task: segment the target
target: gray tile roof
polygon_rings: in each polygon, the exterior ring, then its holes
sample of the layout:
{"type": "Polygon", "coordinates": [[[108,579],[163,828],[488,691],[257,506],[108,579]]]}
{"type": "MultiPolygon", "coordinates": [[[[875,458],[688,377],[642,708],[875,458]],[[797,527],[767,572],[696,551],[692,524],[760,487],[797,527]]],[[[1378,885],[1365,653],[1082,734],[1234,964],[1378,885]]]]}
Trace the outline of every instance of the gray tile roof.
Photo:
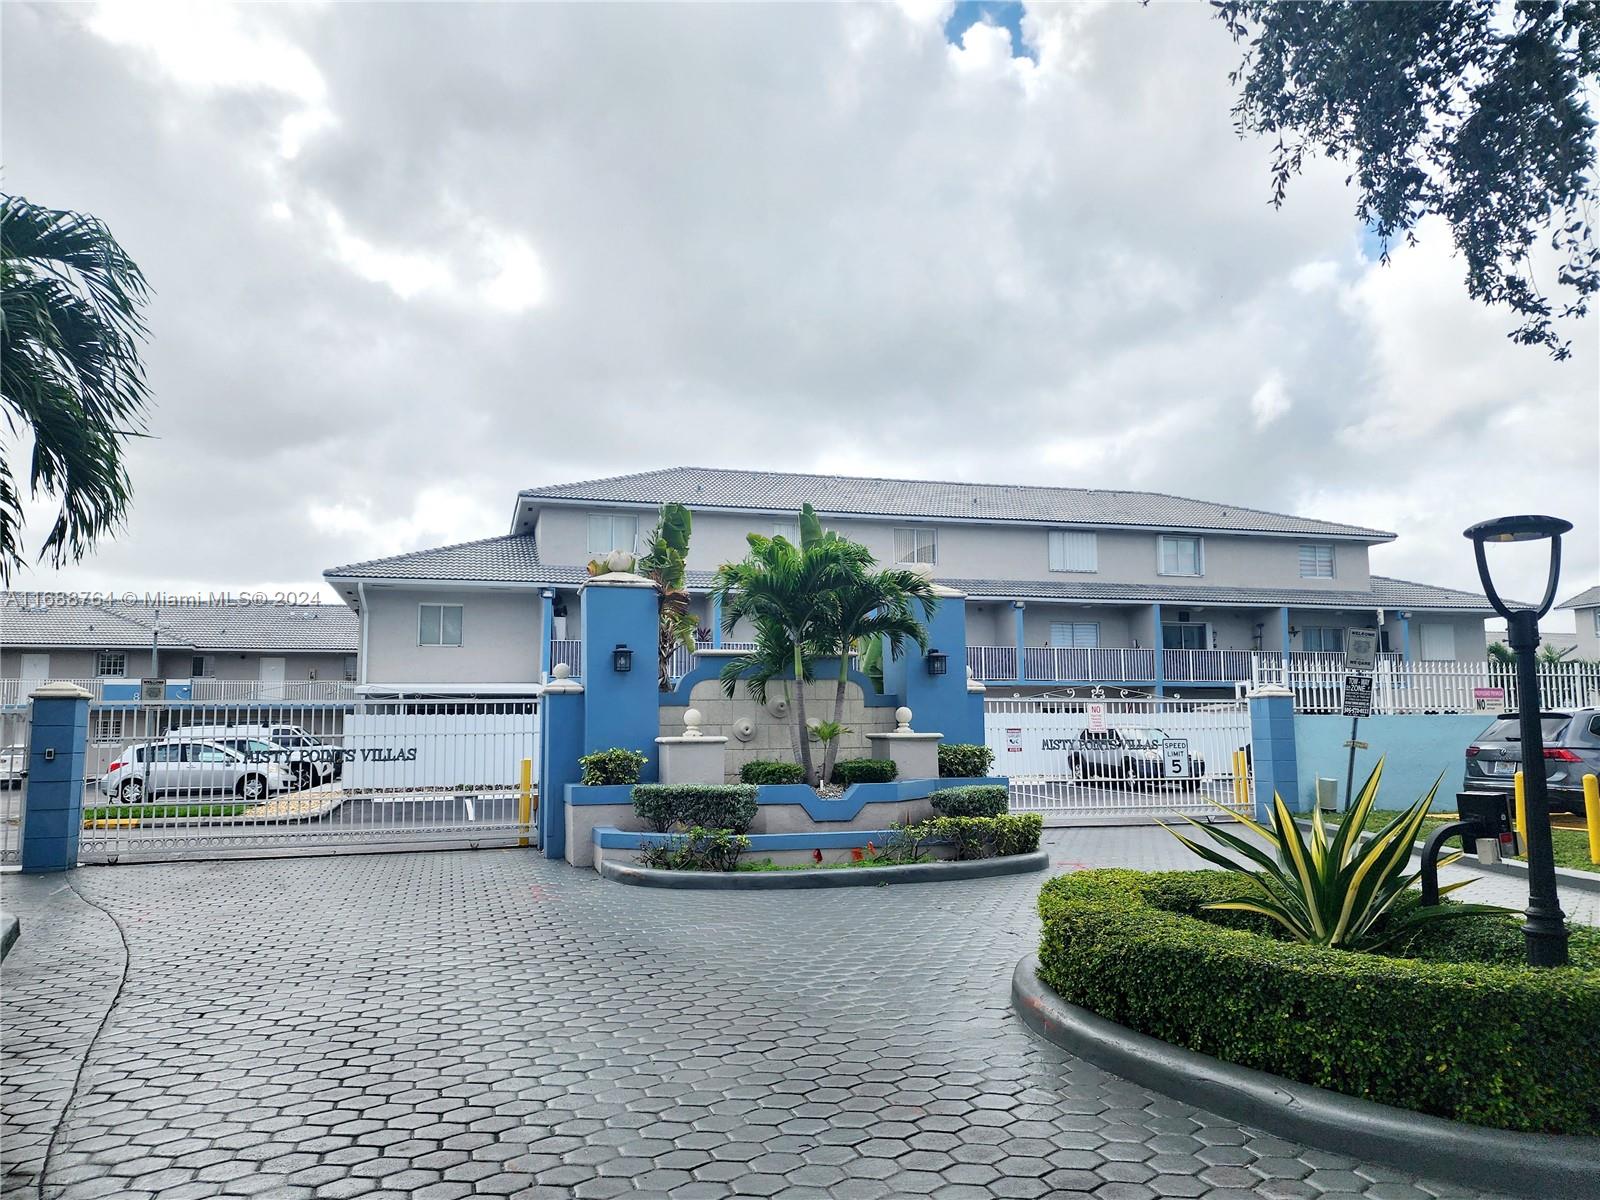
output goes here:
{"type": "Polygon", "coordinates": [[[761,511],[793,511],[810,501],[825,515],[1016,521],[1048,523],[1314,535],[1376,541],[1393,540],[1394,534],[1379,530],[1152,492],[815,475],[689,467],[677,467],[602,479],[527,489],[520,496],[533,500],[592,501],[659,505],[666,502],[761,511]]]}
{"type": "Polygon", "coordinates": [[[1600,585],[1581,592],[1556,606],[1563,609],[1574,609],[1600,606],[1600,585]]]}
{"type": "MultiPolygon", "coordinates": [[[[162,605],[159,614],[161,646],[206,651],[315,652],[354,653],[358,642],[358,618],[349,608],[339,604],[285,605],[162,605]]],[[[24,593],[4,593],[0,595],[0,643],[10,647],[71,648],[149,648],[157,615],[154,607],[142,604],[91,606],[39,605],[24,593]]]]}
{"type": "Polygon", "coordinates": [[[1493,611],[1483,595],[1375,576],[1371,578],[1371,590],[1253,588],[1174,584],[1138,585],[1072,580],[1009,580],[942,578],[938,581],[976,598],[1099,601],[1128,603],[1225,604],[1270,607],[1284,606],[1322,608],[1444,609],[1472,613],[1493,611]]]}
{"type": "Polygon", "coordinates": [[[547,578],[549,571],[541,568],[535,538],[531,535],[508,535],[424,550],[332,568],[324,572],[325,577],[337,579],[383,578],[387,579],[448,580],[491,582],[556,582],[547,578]]]}

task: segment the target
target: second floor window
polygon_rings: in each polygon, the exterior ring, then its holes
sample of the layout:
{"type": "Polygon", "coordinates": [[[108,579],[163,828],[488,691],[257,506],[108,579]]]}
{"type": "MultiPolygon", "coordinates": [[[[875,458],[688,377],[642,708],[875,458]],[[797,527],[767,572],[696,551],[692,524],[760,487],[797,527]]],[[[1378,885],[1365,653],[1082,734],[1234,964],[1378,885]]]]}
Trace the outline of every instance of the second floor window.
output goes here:
{"type": "Polygon", "coordinates": [[[1164,575],[1187,576],[1199,576],[1203,574],[1203,547],[1200,537],[1187,536],[1163,535],[1159,541],[1159,572],[1164,575]]]}
{"type": "Polygon", "coordinates": [[[1049,535],[1049,567],[1050,571],[1075,572],[1097,572],[1097,537],[1096,533],[1064,530],[1052,530],[1049,535]]]}
{"type": "Polygon", "coordinates": [[[1600,607],[1593,611],[1594,623],[1594,629],[1596,637],[1600,637],[1600,607]]]}
{"type": "Polygon", "coordinates": [[[784,538],[792,544],[798,546],[800,542],[799,526],[797,521],[774,521],[772,525],[771,536],[784,538]]]}
{"type": "Polygon", "coordinates": [[[358,657],[354,655],[344,656],[342,675],[345,682],[355,682],[358,678],[358,657]]]}
{"type": "Polygon", "coordinates": [[[638,519],[636,515],[626,514],[590,514],[588,521],[588,552],[592,555],[604,555],[616,549],[632,553],[636,551],[638,534],[638,519]]]}
{"type": "Polygon", "coordinates": [[[191,666],[191,678],[209,678],[215,675],[214,660],[211,656],[197,655],[192,657],[191,666]]]}
{"type": "Polygon", "coordinates": [[[933,529],[915,528],[895,528],[894,536],[896,562],[900,564],[937,564],[937,531],[933,529]]]}
{"type": "Polygon", "coordinates": [[[463,606],[458,604],[421,604],[419,608],[419,627],[418,644],[424,646],[460,646],[462,642],[463,606]]]}
{"type": "Polygon", "coordinates": [[[1335,578],[1334,559],[1334,551],[1332,545],[1310,544],[1299,546],[1299,574],[1301,578],[1324,579],[1331,579],[1335,578]]]}
{"type": "Polygon", "coordinates": [[[1302,649],[1308,652],[1344,653],[1344,629],[1339,627],[1308,627],[1302,631],[1302,649]]]}
{"type": "Polygon", "coordinates": [[[125,677],[127,673],[127,654],[122,651],[99,651],[96,656],[96,676],[101,677],[125,677]]]}

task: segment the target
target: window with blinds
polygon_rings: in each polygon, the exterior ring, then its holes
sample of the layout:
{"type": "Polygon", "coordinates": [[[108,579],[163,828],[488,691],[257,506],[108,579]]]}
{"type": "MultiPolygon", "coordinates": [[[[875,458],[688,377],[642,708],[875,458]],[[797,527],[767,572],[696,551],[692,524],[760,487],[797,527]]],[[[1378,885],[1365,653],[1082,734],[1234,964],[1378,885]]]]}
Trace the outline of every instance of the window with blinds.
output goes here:
{"type": "Polygon", "coordinates": [[[1318,544],[1308,544],[1299,546],[1299,574],[1301,578],[1324,579],[1334,579],[1334,551],[1332,545],[1318,544]]]}
{"type": "Polygon", "coordinates": [[[1050,626],[1050,645],[1055,648],[1098,648],[1098,638],[1099,626],[1097,622],[1052,622],[1050,626]]]}
{"type": "Polygon", "coordinates": [[[1092,532],[1054,530],[1049,533],[1049,567],[1050,571],[1075,572],[1097,572],[1097,535],[1092,532]]]}
{"type": "Polygon", "coordinates": [[[921,528],[895,528],[894,535],[896,562],[900,564],[937,564],[937,530],[921,528]]]}

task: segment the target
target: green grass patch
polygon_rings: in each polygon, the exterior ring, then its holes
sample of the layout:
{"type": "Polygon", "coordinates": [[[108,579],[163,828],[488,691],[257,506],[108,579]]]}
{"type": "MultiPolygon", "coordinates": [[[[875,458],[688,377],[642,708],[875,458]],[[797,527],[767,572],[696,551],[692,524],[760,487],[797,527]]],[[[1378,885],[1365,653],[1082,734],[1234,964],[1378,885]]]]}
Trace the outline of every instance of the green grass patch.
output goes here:
{"type": "MultiPolygon", "coordinates": [[[[1557,866],[1594,873],[1600,873],[1600,865],[1590,862],[1587,833],[1583,830],[1553,828],[1551,832],[1554,859],[1557,866]]],[[[1399,814],[1392,810],[1372,810],[1368,816],[1362,831],[1370,833],[1379,831],[1399,814]]],[[[1440,824],[1456,819],[1453,813],[1440,813],[1428,816],[1419,844],[1440,824]]],[[[1333,824],[1339,824],[1345,814],[1324,812],[1323,821],[1333,824]]]]}
{"type": "Polygon", "coordinates": [[[174,805],[152,804],[124,804],[92,807],[83,809],[83,820],[88,821],[196,817],[229,817],[241,814],[258,805],[237,803],[216,804],[182,804],[174,805]]]}

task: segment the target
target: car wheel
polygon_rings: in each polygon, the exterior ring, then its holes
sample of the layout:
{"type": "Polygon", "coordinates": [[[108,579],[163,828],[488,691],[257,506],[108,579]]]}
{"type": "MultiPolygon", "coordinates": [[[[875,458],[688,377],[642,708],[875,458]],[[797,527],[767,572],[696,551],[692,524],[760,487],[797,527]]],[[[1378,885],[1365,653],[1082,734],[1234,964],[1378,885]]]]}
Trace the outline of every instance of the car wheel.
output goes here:
{"type": "Polygon", "coordinates": [[[264,798],[267,792],[267,782],[265,778],[259,775],[249,775],[240,780],[236,790],[241,798],[248,801],[258,801],[264,798]]]}
{"type": "Polygon", "coordinates": [[[293,780],[295,788],[303,790],[314,786],[316,782],[316,769],[311,763],[298,763],[293,770],[293,780]]]}
{"type": "Polygon", "coordinates": [[[143,803],[145,798],[145,788],[142,780],[130,778],[124,781],[119,788],[119,796],[124,803],[133,804],[143,803]]]}

